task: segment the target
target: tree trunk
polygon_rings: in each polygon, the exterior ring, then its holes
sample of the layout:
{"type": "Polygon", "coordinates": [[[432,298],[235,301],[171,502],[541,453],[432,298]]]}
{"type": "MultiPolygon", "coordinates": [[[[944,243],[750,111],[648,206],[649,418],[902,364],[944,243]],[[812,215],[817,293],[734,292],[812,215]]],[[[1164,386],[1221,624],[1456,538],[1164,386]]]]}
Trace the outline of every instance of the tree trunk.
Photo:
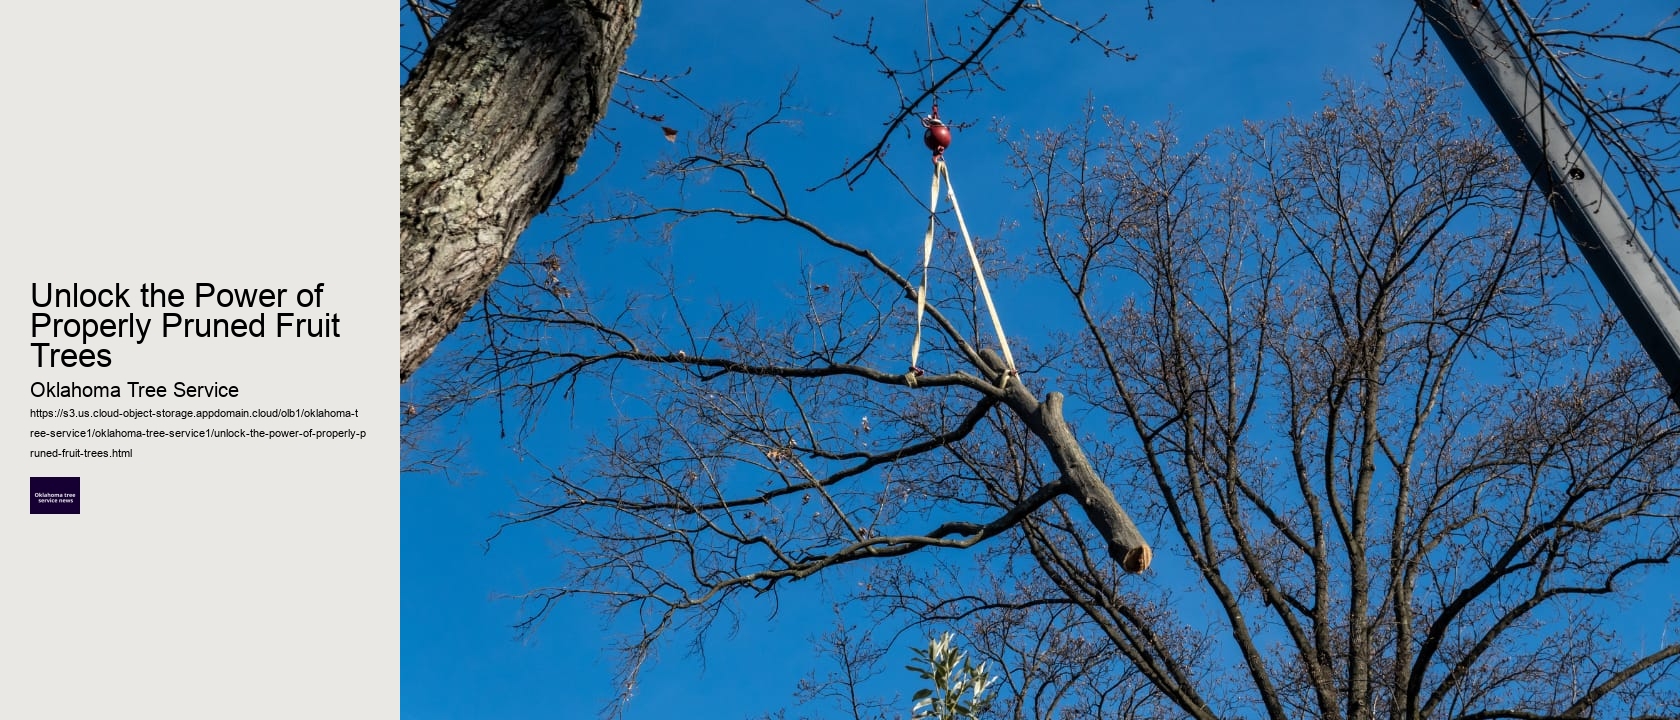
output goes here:
{"type": "Polygon", "coordinates": [[[634,33],[641,0],[461,0],[401,90],[401,315],[400,376],[405,381],[482,295],[503,268],[520,233],[555,198],[607,107],[612,87],[634,33]]]}

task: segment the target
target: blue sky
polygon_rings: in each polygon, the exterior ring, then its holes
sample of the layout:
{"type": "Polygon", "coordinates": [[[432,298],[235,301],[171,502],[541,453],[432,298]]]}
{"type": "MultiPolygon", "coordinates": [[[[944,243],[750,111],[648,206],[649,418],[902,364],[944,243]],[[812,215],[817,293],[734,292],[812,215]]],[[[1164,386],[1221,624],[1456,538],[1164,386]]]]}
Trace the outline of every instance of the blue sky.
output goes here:
{"type": "MultiPolygon", "coordinates": [[[[1087,44],[1070,44],[1061,29],[1038,25],[991,56],[1002,89],[942,103],[944,117],[977,125],[958,137],[949,158],[970,225],[983,235],[1012,213],[1023,214],[1026,198],[1008,188],[1001,149],[986,127],[996,119],[1022,131],[1074,123],[1087,98],[1143,123],[1174,115],[1182,137],[1192,139],[1247,118],[1264,120],[1317,108],[1327,72],[1368,79],[1378,44],[1400,41],[1412,4],[1391,2],[1276,3],[1157,3],[1154,21],[1146,20],[1142,3],[1058,3],[1079,18],[1110,12],[1102,34],[1139,57],[1131,62],[1104,58],[1087,44]]],[[[486,551],[485,541],[497,528],[496,514],[514,508],[519,489],[542,474],[537,458],[525,459],[504,447],[491,413],[479,412],[457,427],[471,475],[407,475],[402,495],[402,704],[405,718],[594,718],[614,692],[607,646],[615,632],[585,603],[566,605],[523,642],[511,627],[521,618],[518,602],[499,598],[556,581],[551,571],[562,540],[541,529],[523,529],[502,536],[486,551]]],[[[861,34],[864,18],[875,16],[875,42],[899,59],[923,51],[922,3],[880,2],[830,3],[845,10],[833,21],[800,2],[646,4],[626,68],[635,72],[687,73],[679,86],[708,107],[739,100],[760,108],[797,73],[792,99],[806,111],[802,131],[773,140],[763,150],[803,188],[829,176],[871,144],[897,100],[866,55],[830,39],[861,34]]],[[[709,637],[705,662],[671,645],[645,673],[626,718],[749,718],[792,705],[794,683],[817,663],[806,640],[828,628],[835,618],[820,582],[783,594],[780,607],[739,605],[739,633],[709,637]]],[[[915,252],[924,215],[897,186],[878,177],[856,189],[798,198],[810,216],[835,232],[897,247],[882,250],[902,260],[915,252]]],[[[626,148],[617,170],[629,174],[678,148],[663,141],[657,125],[613,109],[604,123],[626,148]]],[[[679,248],[698,285],[726,281],[742,235],[688,236],[679,248]]],[[[597,414],[587,397],[552,414],[541,429],[541,461],[562,463],[566,445],[584,438],[597,414]]],[[[649,97],[643,104],[684,135],[696,129],[697,113],[649,97]]],[[[934,21],[948,28],[958,23],[957,3],[936,3],[934,21]]],[[[597,142],[566,192],[604,161],[597,142]]],[[[540,219],[526,237],[552,237],[556,222],[540,219]]],[[[770,248],[758,260],[768,269],[791,259],[770,248]]],[[[917,139],[900,138],[895,152],[921,152],[917,139]]],[[[925,193],[925,178],[912,174],[906,182],[925,193]]],[[[610,276],[613,258],[600,258],[599,272],[610,276]]],[[[1021,302],[1005,288],[999,303],[1021,302]]]]}

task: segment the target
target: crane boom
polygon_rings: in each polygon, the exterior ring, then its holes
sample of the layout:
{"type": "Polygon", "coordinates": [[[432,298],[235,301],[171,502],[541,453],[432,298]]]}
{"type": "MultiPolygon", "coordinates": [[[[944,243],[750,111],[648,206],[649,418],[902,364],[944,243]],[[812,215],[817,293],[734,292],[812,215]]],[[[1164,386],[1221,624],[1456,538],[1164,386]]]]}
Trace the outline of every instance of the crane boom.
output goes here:
{"type": "Polygon", "coordinates": [[[1499,24],[1477,0],[1415,0],[1420,9],[1530,173],[1536,186],[1546,195],[1553,210],[1667,382],[1671,398],[1680,403],[1680,294],[1591,159],[1557,112],[1499,24]]]}

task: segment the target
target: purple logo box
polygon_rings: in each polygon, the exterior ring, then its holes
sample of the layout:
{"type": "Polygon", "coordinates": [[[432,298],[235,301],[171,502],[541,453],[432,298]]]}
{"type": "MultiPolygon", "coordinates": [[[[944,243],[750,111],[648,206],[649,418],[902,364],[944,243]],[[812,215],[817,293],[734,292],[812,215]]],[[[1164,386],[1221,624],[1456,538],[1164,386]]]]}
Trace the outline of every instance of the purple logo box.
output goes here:
{"type": "Polygon", "coordinates": [[[80,477],[30,477],[30,514],[80,514],[80,477]]]}

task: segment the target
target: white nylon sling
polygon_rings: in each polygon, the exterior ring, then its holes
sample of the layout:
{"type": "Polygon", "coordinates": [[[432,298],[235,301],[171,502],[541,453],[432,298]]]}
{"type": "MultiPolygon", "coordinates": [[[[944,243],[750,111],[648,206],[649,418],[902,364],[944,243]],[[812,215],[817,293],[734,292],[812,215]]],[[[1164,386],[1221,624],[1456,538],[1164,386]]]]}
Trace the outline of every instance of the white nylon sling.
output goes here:
{"type": "Polygon", "coordinates": [[[961,212],[947,166],[942,157],[935,160],[935,167],[930,194],[930,216],[923,243],[923,272],[921,284],[917,294],[916,329],[910,355],[912,377],[920,372],[918,364],[923,322],[926,305],[929,269],[936,226],[937,206],[940,184],[943,177],[947,196],[957,220],[958,227],[963,238],[984,301],[1000,346],[1009,374],[1015,374],[1016,368],[1010,348],[986,281],[976,249],[961,212]]]}

